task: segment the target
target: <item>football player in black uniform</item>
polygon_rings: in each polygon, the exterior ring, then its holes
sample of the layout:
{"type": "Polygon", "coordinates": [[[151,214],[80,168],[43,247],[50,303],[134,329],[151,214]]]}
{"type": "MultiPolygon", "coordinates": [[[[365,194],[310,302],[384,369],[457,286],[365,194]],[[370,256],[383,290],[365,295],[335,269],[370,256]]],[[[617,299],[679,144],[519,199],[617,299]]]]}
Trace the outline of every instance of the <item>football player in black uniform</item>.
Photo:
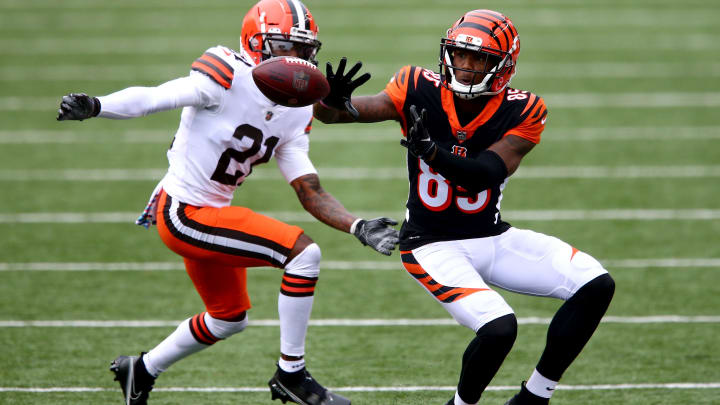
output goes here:
{"type": "Polygon", "coordinates": [[[415,66],[405,66],[397,72],[383,91],[376,95],[349,98],[354,89],[368,79],[367,74],[352,80],[360,67],[359,62],[345,74],[345,60],[334,73],[330,64],[327,69],[331,94],[314,108],[314,116],[326,123],[396,120],[400,123],[405,137],[400,143],[408,149],[407,161],[410,186],[406,217],[401,232],[402,261],[407,271],[460,323],[476,333],[463,355],[457,391],[447,405],[476,404],[514,343],[517,331],[517,321],[512,309],[489,285],[524,294],[558,298],[565,301],[550,323],[545,350],[529,378],[507,405],[547,404],[563,374],[591,337],[608,307],[614,292],[614,281],[598,261],[557,238],[514,227],[501,219],[500,210],[503,189],[523,158],[539,142],[547,117],[547,109],[542,98],[532,93],[508,87],[516,69],[520,45],[517,31],[509,18],[492,10],[473,10],[463,15],[447,32],[440,45],[439,73],[415,66]]]}

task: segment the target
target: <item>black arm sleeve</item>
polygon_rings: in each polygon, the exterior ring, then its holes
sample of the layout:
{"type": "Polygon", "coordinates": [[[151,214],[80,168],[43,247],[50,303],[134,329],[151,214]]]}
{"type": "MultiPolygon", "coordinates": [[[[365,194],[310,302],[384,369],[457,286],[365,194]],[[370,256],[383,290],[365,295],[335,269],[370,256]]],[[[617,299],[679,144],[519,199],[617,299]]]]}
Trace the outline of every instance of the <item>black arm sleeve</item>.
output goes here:
{"type": "Polygon", "coordinates": [[[475,158],[463,158],[452,154],[448,151],[438,148],[435,158],[427,164],[448,180],[472,192],[478,192],[502,183],[508,175],[507,167],[501,157],[495,152],[488,150],[483,151],[475,158]]]}

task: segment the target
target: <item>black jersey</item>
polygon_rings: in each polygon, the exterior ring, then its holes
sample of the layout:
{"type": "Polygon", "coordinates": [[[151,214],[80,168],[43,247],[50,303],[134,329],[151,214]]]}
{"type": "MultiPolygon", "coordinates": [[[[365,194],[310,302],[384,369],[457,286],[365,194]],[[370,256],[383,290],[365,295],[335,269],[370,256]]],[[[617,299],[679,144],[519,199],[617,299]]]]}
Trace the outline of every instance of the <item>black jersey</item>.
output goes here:
{"type": "MultiPolygon", "coordinates": [[[[410,105],[416,105],[418,112],[425,107],[428,115],[426,126],[433,141],[441,148],[461,157],[472,159],[503,137],[509,135],[517,135],[538,144],[548,114],[543,99],[531,93],[510,88],[490,98],[485,106],[469,124],[462,126],[457,117],[452,92],[440,85],[441,77],[436,73],[420,67],[406,66],[397,72],[385,89],[401,115],[403,135],[406,131],[410,105]]],[[[407,215],[401,231],[401,249],[408,250],[435,241],[475,238],[498,235],[511,227],[500,217],[500,202],[507,179],[501,184],[477,193],[471,193],[447,180],[423,161],[408,154],[409,195],[407,203],[407,215]]]]}

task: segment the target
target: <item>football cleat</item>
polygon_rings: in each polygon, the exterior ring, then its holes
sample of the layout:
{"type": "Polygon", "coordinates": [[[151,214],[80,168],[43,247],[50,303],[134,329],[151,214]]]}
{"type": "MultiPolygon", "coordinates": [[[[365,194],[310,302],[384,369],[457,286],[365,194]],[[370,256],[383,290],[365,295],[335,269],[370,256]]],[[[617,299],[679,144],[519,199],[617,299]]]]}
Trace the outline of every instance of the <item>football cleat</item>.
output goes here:
{"type": "Polygon", "coordinates": [[[525,381],[523,381],[521,385],[521,389],[519,393],[518,393],[505,403],[505,405],[549,405],[549,399],[545,398],[539,397],[531,393],[526,387],[525,381]]]}
{"type": "Polygon", "coordinates": [[[149,396],[149,392],[153,389],[155,378],[148,373],[142,360],[142,354],[139,356],[118,356],[111,364],[110,369],[115,375],[115,381],[118,381],[122,390],[126,405],[146,405],[149,396]]]}
{"type": "Polygon", "coordinates": [[[279,399],[284,403],[290,401],[302,405],[350,405],[351,401],[344,397],[331,392],[318,383],[305,368],[298,372],[288,373],[282,370],[278,367],[277,371],[268,383],[271,392],[272,400],[279,399]]]}

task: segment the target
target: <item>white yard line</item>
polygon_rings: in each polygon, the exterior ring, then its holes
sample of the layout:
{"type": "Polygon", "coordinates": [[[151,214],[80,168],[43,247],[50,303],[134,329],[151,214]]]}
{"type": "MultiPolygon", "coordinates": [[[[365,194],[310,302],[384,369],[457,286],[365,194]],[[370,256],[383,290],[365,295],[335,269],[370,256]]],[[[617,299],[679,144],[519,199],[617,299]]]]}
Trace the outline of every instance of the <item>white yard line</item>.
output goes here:
{"type": "MultiPolygon", "coordinates": [[[[101,271],[184,271],[184,265],[181,261],[175,262],[14,262],[0,262],[0,271],[70,271],[74,272],[101,271]]],[[[652,258],[648,259],[614,259],[602,260],[603,265],[612,269],[620,268],[629,269],[692,268],[720,268],[720,258],[652,258]]],[[[396,261],[353,261],[323,260],[321,264],[323,269],[360,271],[365,270],[395,271],[402,270],[400,263],[396,261]]]]}
{"type": "MultiPolygon", "coordinates": [[[[612,93],[608,94],[592,93],[551,93],[542,95],[546,103],[554,109],[607,108],[638,108],[642,109],[682,107],[720,107],[720,92],[647,92],[645,93],[612,93]]],[[[0,111],[40,111],[51,113],[57,110],[61,97],[9,96],[0,98],[0,111]]],[[[0,50],[2,47],[2,40],[0,40],[0,50]]]]}
{"type": "MultiPolygon", "coordinates": [[[[528,166],[520,167],[511,178],[515,179],[618,179],[657,178],[661,179],[676,178],[713,178],[720,177],[720,165],[675,165],[653,166],[646,166],[528,166]]],[[[158,181],[165,175],[167,168],[149,168],[147,169],[29,169],[24,170],[0,169],[0,181],[36,181],[40,180],[65,181],[158,181]]],[[[316,167],[322,180],[407,180],[407,169],[399,167],[316,167]]],[[[284,180],[279,171],[272,167],[259,167],[252,172],[251,179],[270,180],[284,180]]]]}
{"type": "MultiPolygon", "coordinates": [[[[595,128],[591,127],[579,128],[552,128],[543,133],[541,142],[605,141],[668,140],[673,141],[702,140],[720,140],[720,126],[680,126],[678,127],[621,127],[595,128]]],[[[76,144],[109,143],[144,144],[158,144],[169,145],[173,136],[172,130],[130,130],[121,132],[95,133],[67,130],[39,130],[0,130],[0,144],[76,144]]],[[[310,137],[312,143],[396,142],[400,135],[397,127],[376,129],[376,127],[351,128],[339,126],[329,127],[319,127],[313,131],[310,137]]]]}
{"type": "MultiPolygon", "coordinates": [[[[656,78],[674,79],[681,70],[683,77],[707,78],[720,76],[720,63],[714,62],[699,64],[647,62],[606,62],[554,63],[530,62],[522,64],[522,76],[528,78],[656,78]]],[[[155,81],[159,83],[188,74],[188,66],[179,64],[91,65],[73,65],[35,66],[17,65],[0,66],[0,82],[49,81],[78,81],[82,82],[103,81],[155,81]]],[[[398,70],[399,65],[395,63],[373,63],[365,66],[370,72],[398,70]]]]}
{"type": "MultiPolygon", "coordinates": [[[[671,220],[715,220],[720,219],[720,209],[609,209],[605,210],[509,210],[503,211],[503,218],[509,221],[584,221],[613,220],[646,221],[671,220]]],[[[69,212],[40,212],[38,213],[8,213],[0,214],[0,223],[58,223],[62,224],[91,223],[132,223],[138,216],[140,212],[99,212],[95,213],[69,212]]],[[[262,214],[287,222],[306,223],[313,223],[318,221],[305,211],[261,211],[262,214]]],[[[364,217],[375,217],[388,215],[388,212],[376,211],[360,211],[355,214],[364,217]]],[[[402,218],[403,212],[389,213],[402,218]]]]}
{"type": "MultiPolygon", "coordinates": [[[[720,382],[698,383],[679,382],[677,383],[656,383],[620,384],[569,385],[561,384],[557,386],[557,390],[598,391],[644,389],[648,390],[657,389],[720,389],[720,382]]],[[[327,387],[331,390],[341,392],[410,392],[433,391],[455,391],[457,387],[453,386],[346,386],[344,387],[327,387]]],[[[50,393],[61,392],[73,393],[117,391],[117,388],[83,387],[0,387],[0,392],[50,393]]],[[[268,387],[160,387],[153,390],[155,392],[198,392],[202,393],[239,392],[251,393],[256,392],[268,392],[268,387]]],[[[488,386],[485,391],[516,391],[518,386],[488,386]]]]}
{"type": "MultiPolygon", "coordinates": [[[[31,320],[0,320],[0,328],[51,328],[55,327],[64,328],[139,328],[162,327],[174,327],[184,321],[180,320],[116,320],[108,321],[86,320],[31,320]]],[[[388,326],[440,326],[457,325],[456,321],[452,318],[430,319],[311,319],[309,325],[323,327],[365,327],[388,326]]],[[[607,316],[602,319],[601,323],[626,324],[653,324],[720,323],[720,316],[692,316],[670,315],[660,315],[656,316],[607,316]]],[[[531,325],[548,325],[552,318],[530,317],[517,318],[518,324],[531,325]]],[[[279,320],[273,319],[250,319],[250,325],[268,327],[274,327],[279,326],[279,320]]]]}

